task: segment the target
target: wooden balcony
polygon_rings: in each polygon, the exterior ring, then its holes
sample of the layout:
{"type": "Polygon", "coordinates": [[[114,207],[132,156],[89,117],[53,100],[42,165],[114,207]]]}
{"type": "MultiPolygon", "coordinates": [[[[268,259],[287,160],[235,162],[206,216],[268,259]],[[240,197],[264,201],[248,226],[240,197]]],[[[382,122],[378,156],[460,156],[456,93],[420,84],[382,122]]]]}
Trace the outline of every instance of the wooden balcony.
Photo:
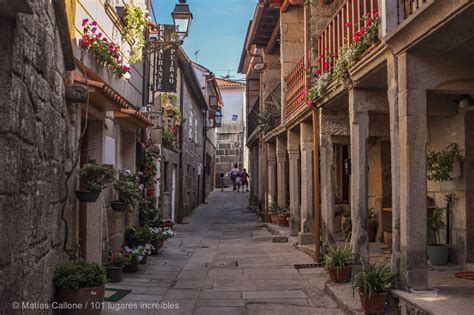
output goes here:
{"type": "Polygon", "coordinates": [[[285,83],[287,88],[286,101],[286,106],[284,112],[284,117],[285,119],[293,113],[297,109],[303,104],[303,100],[302,93],[306,86],[306,77],[304,69],[304,57],[302,57],[292,70],[289,75],[285,79],[285,83]]]}
{"type": "Polygon", "coordinates": [[[399,25],[402,22],[407,18],[412,15],[424,5],[430,2],[431,1],[425,0],[397,0],[397,19],[399,25]]]}

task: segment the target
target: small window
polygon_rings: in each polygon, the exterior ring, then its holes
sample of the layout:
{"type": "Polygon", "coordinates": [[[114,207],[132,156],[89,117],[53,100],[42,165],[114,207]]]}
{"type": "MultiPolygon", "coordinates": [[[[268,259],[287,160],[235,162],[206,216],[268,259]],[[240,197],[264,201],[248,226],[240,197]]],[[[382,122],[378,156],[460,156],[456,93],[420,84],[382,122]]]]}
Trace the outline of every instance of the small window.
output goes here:
{"type": "Polygon", "coordinates": [[[189,125],[188,136],[189,134],[189,139],[193,139],[193,114],[191,110],[190,112],[189,125]]]}
{"type": "Polygon", "coordinates": [[[198,122],[197,118],[194,119],[195,133],[194,137],[195,139],[195,143],[198,143],[198,122]]]}

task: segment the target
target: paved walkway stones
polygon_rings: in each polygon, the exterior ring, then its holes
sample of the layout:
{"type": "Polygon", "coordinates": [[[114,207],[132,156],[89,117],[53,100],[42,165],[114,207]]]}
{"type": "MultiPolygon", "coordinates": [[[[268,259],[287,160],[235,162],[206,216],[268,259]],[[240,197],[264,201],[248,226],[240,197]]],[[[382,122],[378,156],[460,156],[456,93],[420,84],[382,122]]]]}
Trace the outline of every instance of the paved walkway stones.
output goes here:
{"type": "Polygon", "coordinates": [[[260,314],[343,314],[330,297],[324,293],[324,287],[327,277],[321,268],[295,270],[293,264],[310,264],[314,262],[310,257],[294,248],[290,243],[272,243],[272,236],[263,225],[255,220],[255,215],[248,210],[248,194],[218,191],[211,194],[208,199],[208,204],[204,204],[193,211],[192,215],[186,218],[184,224],[176,225],[176,236],[168,241],[159,256],[149,257],[147,265],[140,265],[140,272],[133,274],[125,274],[123,282],[109,287],[130,289],[133,291],[117,303],[137,303],[160,302],[179,303],[179,310],[130,310],[118,312],[105,310],[105,314],[260,314]]]}

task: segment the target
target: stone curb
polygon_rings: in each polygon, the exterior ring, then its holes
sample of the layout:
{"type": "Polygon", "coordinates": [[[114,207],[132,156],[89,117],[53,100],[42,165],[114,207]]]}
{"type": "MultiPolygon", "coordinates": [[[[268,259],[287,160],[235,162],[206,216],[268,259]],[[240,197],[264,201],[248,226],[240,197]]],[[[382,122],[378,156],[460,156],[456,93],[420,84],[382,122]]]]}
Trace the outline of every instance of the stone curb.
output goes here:
{"type": "Polygon", "coordinates": [[[357,315],[361,315],[365,314],[362,309],[360,303],[359,299],[354,298],[352,295],[352,289],[350,283],[339,284],[335,284],[328,281],[325,284],[325,291],[346,314],[357,315]]]}

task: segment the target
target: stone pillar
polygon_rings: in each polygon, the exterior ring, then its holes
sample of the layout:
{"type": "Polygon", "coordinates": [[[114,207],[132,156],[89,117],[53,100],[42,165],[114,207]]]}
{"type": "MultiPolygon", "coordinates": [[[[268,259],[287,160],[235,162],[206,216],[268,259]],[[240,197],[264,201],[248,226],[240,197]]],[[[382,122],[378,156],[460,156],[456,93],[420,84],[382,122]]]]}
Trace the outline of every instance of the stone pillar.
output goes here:
{"type": "Polygon", "coordinates": [[[369,133],[369,115],[366,102],[368,98],[366,94],[371,92],[358,89],[351,89],[349,92],[349,110],[350,132],[351,154],[351,211],[352,229],[351,244],[354,255],[354,263],[358,265],[361,261],[365,264],[369,259],[369,246],[367,230],[368,194],[368,158],[367,149],[369,133]]]}
{"type": "Polygon", "coordinates": [[[307,244],[314,244],[315,240],[314,221],[313,190],[313,161],[312,124],[307,122],[302,122],[300,125],[300,138],[301,160],[301,231],[298,235],[298,244],[302,245],[307,244]]]}
{"type": "Polygon", "coordinates": [[[277,202],[280,207],[286,207],[288,202],[287,189],[287,182],[286,169],[287,155],[286,140],[281,136],[276,138],[276,147],[277,169],[277,202]]]}
{"type": "Polygon", "coordinates": [[[251,200],[255,199],[255,191],[256,193],[255,186],[255,181],[258,177],[253,178],[253,174],[256,174],[255,169],[255,162],[258,158],[256,154],[256,152],[255,147],[251,147],[249,150],[249,167],[248,172],[251,178],[249,183],[250,189],[251,200]]]}
{"type": "Polygon", "coordinates": [[[330,136],[325,130],[323,121],[325,117],[323,113],[320,117],[321,134],[320,135],[320,176],[322,185],[320,186],[321,192],[321,218],[322,236],[323,243],[326,242],[326,235],[331,243],[334,239],[334,193],[333,188],[334,186],[332,172],[333,174],[334,154],[333,144],[330,136]]]}
{"type": "Polygon", "coordinates": [[[261,142],[259,142],[258,147],[258,156],[259,158],[257,162],[258,164],[258,174],[255,174],[254,178],[255,182],[255,185],[258,186],[258,194],[257,192],[259,202],[263,204],[264,208],[266,206],[265,201],[265,195],[266,187],[264,178],[266,166],[266,156],[264,148],[264,144],[261,142]]]}
{"type": "Polygon", "coordinates": [[[267,189],[268,202],[268,206],[277,201],[277,184],[276,161],[276,145],[270,142],[266,144],[267,148],[267,183],[268,191],[267,189]]]}
{"type": "Polygon", "coordinates": [[[289,130],[287,134],[287,145],[289,160],[289,194],[290,216],[290,227],[289,232],[291,236],[297,236],[300,229],[300,200],[299,196],[300,190],[300,182],[301,176],[299,173],[300,152],[299,143],[300,142],[299,135],[296,131],[289,130]]]}
{"type": "Polygon", "coordinates": [[[415,89],[412,85],[416,84],[417,73],[415,74],[417,67],[406,52],[398,57],[398,103],[399,109],[398,113],[399,123],[400,189],[400,274],[402,283],[407,287],[426,287],[428,283],[428,278],[426,257],[427,235],[427,221],[426,198],[427,190],[426,167],[427,123],[426,112],[426,89],[415,89]]]}

